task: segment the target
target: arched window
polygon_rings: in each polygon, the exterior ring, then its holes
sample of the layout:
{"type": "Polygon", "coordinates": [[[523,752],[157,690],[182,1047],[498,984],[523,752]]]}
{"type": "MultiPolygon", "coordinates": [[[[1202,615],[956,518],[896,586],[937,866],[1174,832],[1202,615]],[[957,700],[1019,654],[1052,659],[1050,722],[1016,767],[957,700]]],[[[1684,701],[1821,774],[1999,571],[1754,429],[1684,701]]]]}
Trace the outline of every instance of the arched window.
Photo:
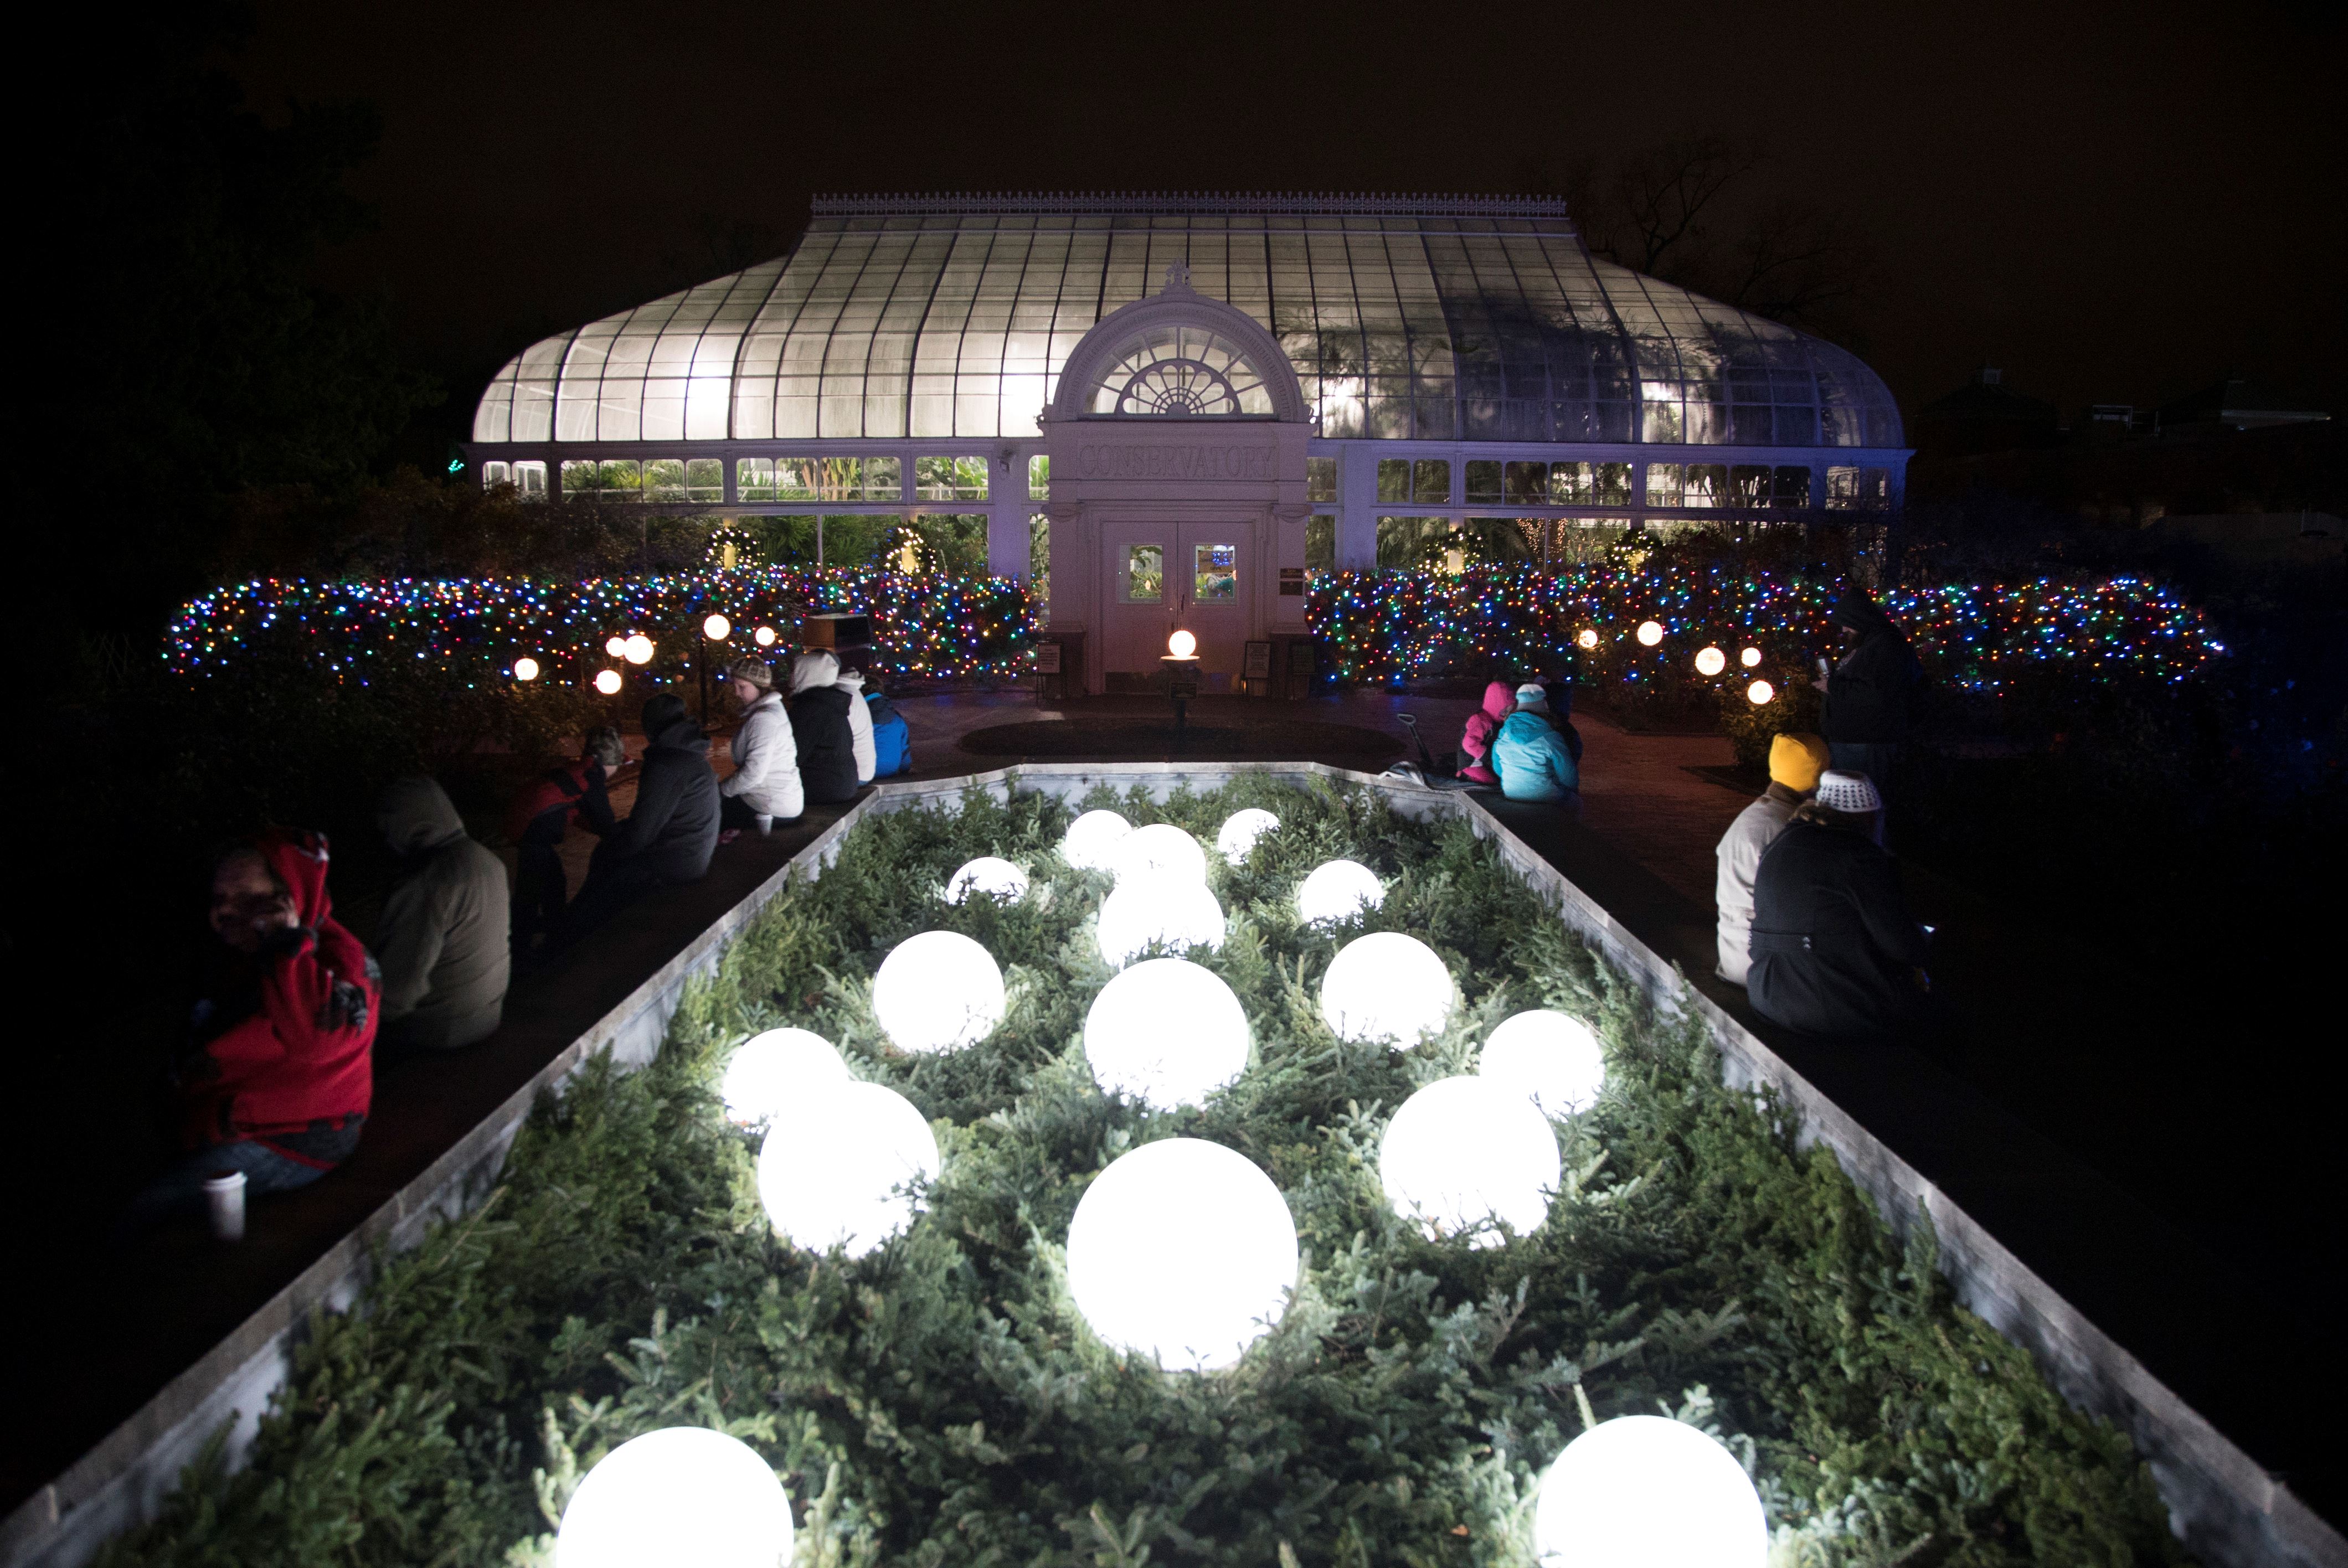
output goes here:
{"type": "Polygon", "coordinates": [[[1150,327],[1120,345],[1093,390],[1087,411],[1097,415],[1160,415],[1186,417],[1275,415],[1273,400],[1256,367],[1233,342],[1204,327],[1187,325],[1150,327]]]}

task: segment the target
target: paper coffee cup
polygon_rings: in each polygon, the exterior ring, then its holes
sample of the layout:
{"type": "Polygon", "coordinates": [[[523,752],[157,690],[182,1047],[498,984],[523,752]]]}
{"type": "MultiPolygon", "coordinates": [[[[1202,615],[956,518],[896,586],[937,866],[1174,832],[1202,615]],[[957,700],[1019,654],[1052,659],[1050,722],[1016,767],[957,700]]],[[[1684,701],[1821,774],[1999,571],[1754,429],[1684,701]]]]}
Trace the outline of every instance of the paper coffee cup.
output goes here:
{"type": "Polygon", "coordinates": [[[211,1230],[216,1238],[225,1241],[239,1241],[244,1234],[247,1177],[242,1171],[231,1171],[207,1177],[203,1184],[211,1230]]]}

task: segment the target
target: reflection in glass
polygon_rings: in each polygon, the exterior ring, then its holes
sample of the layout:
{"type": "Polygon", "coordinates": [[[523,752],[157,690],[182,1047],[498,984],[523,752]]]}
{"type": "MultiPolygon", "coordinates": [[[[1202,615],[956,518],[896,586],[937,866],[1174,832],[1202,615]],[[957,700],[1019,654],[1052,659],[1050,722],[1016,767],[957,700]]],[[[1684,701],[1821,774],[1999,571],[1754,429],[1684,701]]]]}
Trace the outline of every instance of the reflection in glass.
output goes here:
{"type": "Polygon", "coordinates": [[[1193,600],[1201,603],[1235,602],[1238,597],[1237,546],[1223,544],[1200,544],[1193,547],[1194,578],[1193,600]]]}
{"type": "Polygon", "coordinates": [[[1127,603],[1158,603],[1163,601],[1163,549],[1159,544],[1127,546],[1120,578],[1120,599],[1127,603]]]}

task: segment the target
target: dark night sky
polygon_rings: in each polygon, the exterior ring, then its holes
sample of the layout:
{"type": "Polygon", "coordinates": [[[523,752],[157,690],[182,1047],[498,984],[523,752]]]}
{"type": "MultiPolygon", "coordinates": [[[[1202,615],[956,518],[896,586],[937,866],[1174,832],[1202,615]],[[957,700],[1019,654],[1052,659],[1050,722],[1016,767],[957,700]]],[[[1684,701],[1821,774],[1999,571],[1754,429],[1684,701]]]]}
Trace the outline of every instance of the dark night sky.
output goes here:
{"type": "Polygon", "coordinates": [[[755,224],[782,251],[817,190],[1173,189],[1519,190],[1680,136],[1715,132],[1765,140],[1775,189],[1843,212],[1874,255],[1858,308],[1865,351],[1911,407],[1994,362],[2013,384],[2062,403],[2157,401],[2238,371],[2322,406],[2348,402],[2339,9],[2317,4],[1855,5],[1484,7],[901,5],[444,4],[354,8],[270,0],[237,67],[263,108],[288,97],[372,99],[386,120],[382,153],[357,180],[382,228],[329,261],[333,282],[386,290],[418,357],[456,379],[482,374],[526,341],[716,272],[709,227],[755,224]]]}

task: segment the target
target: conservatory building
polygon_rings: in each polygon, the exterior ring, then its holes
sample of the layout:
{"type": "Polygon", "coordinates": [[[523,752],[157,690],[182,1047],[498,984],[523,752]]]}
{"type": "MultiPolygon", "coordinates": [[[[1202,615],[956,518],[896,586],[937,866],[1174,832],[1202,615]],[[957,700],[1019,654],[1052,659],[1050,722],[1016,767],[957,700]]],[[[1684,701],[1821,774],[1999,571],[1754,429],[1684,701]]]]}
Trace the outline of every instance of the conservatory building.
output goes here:
{"type": "Polygon", "coordinates": [[[1908,454],[1894,401],[1867,365],[1834,345],[1592,257],[1559,201],[1514,198],[1052,195],[823,198],[790,254],[534,343],[504,367],[480,400],[468,455],[484,484],[758,518],[796,518],[825,564],[864,565],[880,520],[944,533],[995,574],[1034,580],[1092,692],[1155,668],[1172,628],[1195,631],[1210,684],[1226,683],[1303,636],[1306,573],[1501,556],[1568,560],[1612,530],[1705,522],[1750,525],[1896,507],[1908,454]]]}

